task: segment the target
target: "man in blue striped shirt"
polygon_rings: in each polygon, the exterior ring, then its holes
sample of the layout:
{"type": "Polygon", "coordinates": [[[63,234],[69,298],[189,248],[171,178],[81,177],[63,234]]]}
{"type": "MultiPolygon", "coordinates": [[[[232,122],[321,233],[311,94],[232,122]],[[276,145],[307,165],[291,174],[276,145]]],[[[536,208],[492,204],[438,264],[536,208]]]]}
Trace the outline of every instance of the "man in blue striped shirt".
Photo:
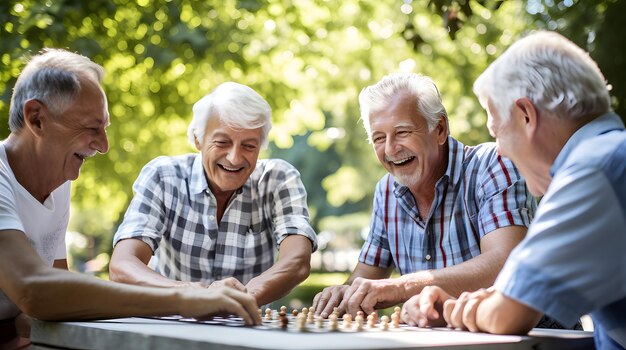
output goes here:
{"type": "Polygon", "coordinates": [[[430,77],[410,73],[388,75],[376,84],[364,89],[359,96],[363,124],[379,160],[388,172],[379,182],[376,187],[370,233],[361,251],[359,262],[345,285],[329,287],[315,297],[313,304],[317,313],[326,318],[336,305],[341,310],[354,314],[359,311],[369,313],[376,309],[387,307],[403,302],[419,292],[426,286],[434,284],[442,285],[457,295],[463,291],[491,285],[509,253],[524,237],[537,203],[528,192],[524,180],[511,162],[499,156],[494,143],[487,143],[472,147],[466,146],[449,136],[448,117],[437,88],[430,77]],[[395,268],[401,274],[401,278],[389,278],[395,268]]]}

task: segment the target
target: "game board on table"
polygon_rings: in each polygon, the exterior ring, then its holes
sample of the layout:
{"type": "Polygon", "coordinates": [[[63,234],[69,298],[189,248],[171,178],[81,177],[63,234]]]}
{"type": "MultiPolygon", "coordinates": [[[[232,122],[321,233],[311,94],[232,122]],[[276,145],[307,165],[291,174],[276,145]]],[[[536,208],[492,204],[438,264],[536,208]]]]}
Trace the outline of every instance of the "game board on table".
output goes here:
{"type": "MultiPolygon", "coordinates": [[[[314,309],[303,308],[300,310],[294,309],[291,313],[287,313],[287,307],[283,306],[278,310],[267,309],[263,312],[260,308],[259,315],[262,319],[262,325],[248,327],[259,330],[278,330],[290,332],[322,333],[333,332],[347,333],[364,332],[392,332],[414,330],[418,330],[418,328],[400,324],[400,308],[396,307],[394,311],[390,316],[384,315],[380,317],[376,312],[366,316],[361,311],[353,318],[349,313],[339,317],[337,308],[326,320],[316,315],[314,309]]],[[[193,318],[187,318],[180,316],[159,317],[159,319],[184,322],[235,327],[246,327],[242,318],[234,316],[221,317],[217,316],[209,320],[197,320],[193,318]]]]}

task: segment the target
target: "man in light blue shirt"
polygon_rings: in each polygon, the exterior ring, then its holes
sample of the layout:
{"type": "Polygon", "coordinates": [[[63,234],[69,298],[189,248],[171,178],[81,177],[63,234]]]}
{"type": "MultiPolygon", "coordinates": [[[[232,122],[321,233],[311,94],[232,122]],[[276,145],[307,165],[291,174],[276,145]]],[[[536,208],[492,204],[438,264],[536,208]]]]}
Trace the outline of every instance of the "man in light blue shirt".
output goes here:
{"type": "Polygon", "coordinates": [[[596,348],[601,349],[623,349],[626,345],[626,135],[622,121],[610,109],[610,99],[603,74],[587,53],[559,34],[541,31],[520,40],[491,65],[476,81],[473,89],[489,113],[488,128],[497,139],[499,152],[513,161],[525,177],[531,193],[544,196],[526,237],[512,252],[492,288],[463,294],[456,300],[438,287],[429,288],[407,302],[403,310],[403,318],[406,322],[419,325],[431,325],[444,321],[454,327],[493,333],[526,333],[544,313],[567,325],[572,324],[583,314],[590,314],[594,322],[596,348]]]}

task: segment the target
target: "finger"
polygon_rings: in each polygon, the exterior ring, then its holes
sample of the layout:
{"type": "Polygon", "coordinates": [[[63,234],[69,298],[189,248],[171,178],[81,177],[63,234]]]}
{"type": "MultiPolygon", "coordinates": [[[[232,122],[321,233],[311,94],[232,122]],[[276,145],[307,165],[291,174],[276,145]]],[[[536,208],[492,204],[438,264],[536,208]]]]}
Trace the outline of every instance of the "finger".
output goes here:
{"type": "Polygon", "coordinates": [[[468,299],[468,293],[463,292],[457,301],[451,313],[451,319],[453,327],[458,328],[465,330],[466,328],[463,322],[463,312],[468,299]]]}
{"type": "Polygon", "coordinates": [[[370,289],[369,291],[365,293],[363,298],[361,302],[360,303],[360,308],[368,315],[377,310],[375,306],[378,304],[379,300],[379,295],[375,291],[370,289]]]}
{"type": "Polygon", "coordinates": [[[319,314],[318,309],[319,309],[318,306],[319,301],[323,293],[323,291],[321,292],[316,294],[313,300],[311,307],[314,308],[316,314],[319,314]]]}
{"type": "Polygon", "coordinates": [[[326,318],[333,312],[335,307],[340,303],[342,298],[342,294],[340,293],[335,289],[330,297],[326,303],[323,307],[323,309],[320,313],[321,318],[326,318]]]}
{"type": "Polygon", "coordinates": [[[233,277],[230,277],[224,280],[224,284],[237,290],[244,292],[244,293],[248,291],[247,290],[246,286],[241,283],[240,281],[233,277]]]}
{"type": "Polygon", "coordinates": [[[370,313],[363,309],[362,304],[363,299],[365,298],[367,294],[369,289],[367,285],[360,285],[352,294],[349,299],[344,296],[344,300],[346,301],[345,306],[348,312],[354,315],[359,311],[363,311],[366,315],[370,313]]]}
{"type": "Polygon", "coordinates": [[[457,301],[458,300],[451,299],[444,302],[443,307],[443,316],[445,320],[449,327],[455,327],[452,323],[451,315],[456,305],[457,301]]]}
{"type": "Polygon", "coordinates": [[[463,323],[468,330],[472,332],[478,332],[480,331],[477,326],[476,321],[476,312],[481,300],[476,298],[470,298],[467,302],[463,311],[462,318],[463,323]]]}
{"type": "Polygon", "coordinates": [[[228,288],[226,293],[238,303],[241,307],[242,311],[247,316],[241,316],[246,320],[246,324],[250,325],[257,324],[261,324],[261,319],[258,313],[258,306],[255,298],[248,294],[231,289],[229,291],[228,288]]]}

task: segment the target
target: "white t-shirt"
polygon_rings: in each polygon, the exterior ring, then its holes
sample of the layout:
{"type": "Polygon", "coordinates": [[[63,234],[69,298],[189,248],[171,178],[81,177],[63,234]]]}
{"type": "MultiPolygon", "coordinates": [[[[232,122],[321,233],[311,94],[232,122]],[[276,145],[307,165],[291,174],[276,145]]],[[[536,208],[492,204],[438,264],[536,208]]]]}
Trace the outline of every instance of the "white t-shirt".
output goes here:
{"type": "MultiPolygon", "coordinates": [[[[7,159],[4,143],[0,143],[0,230],[6,230],[10,229],[24,232],[31,244],[45,263],[52,266],[54,260],[66,258],[65,235],[69,219],[70,197],[71,183],[68,181],[53,191],[43,204],[33,197],[16,179],[7,159]]],[[[0,289],[0,320],[16,316],[20,312],[16,307],[0,289]]],[[[1,254],[3,247],[0,247],[1,254]]]]}

